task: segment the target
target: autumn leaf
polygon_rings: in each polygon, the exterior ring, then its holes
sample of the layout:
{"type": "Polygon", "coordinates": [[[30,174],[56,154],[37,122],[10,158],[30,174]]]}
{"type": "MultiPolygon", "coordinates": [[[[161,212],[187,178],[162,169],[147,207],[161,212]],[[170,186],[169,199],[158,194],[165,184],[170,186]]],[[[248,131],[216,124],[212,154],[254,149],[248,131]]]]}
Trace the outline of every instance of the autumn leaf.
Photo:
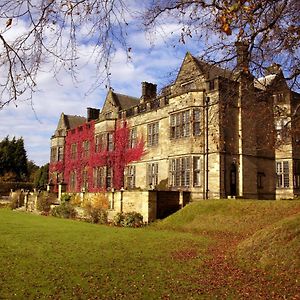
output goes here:
{"type": "Polygon", "coordinates": [[[6,23],[6,27],[9,27],[12,23],[12,18],[9,18],[6,23]]]}
{"type": "Polygon", "coordinates": [[[221,28],[221,30],[227,34],[227,35],[231,35],[232,33],[230,26],[228,23],[224,23],[221,28]]]}

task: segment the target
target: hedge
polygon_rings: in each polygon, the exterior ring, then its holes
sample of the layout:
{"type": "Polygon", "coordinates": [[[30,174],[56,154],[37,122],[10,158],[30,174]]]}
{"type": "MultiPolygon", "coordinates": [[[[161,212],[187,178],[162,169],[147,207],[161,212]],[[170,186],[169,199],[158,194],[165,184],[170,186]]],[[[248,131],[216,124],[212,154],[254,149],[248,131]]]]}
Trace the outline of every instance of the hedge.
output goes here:
{"type": "Polygon", "coordinates": [[[15,191],[18,190],[22,189],[27,190],[33,190],[34,186],[34,184],[30,182],[0,182],[0,195],[9,195],[11,189],[15,191]]]}

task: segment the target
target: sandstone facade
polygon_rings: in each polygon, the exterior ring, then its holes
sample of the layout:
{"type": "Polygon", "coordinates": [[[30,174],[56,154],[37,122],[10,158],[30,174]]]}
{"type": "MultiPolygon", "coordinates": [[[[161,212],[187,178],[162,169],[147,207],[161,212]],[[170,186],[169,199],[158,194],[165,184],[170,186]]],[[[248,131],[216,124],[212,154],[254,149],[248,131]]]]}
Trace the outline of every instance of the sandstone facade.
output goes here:
{"type": "MultiPolygon", "coordinates": [[[[76,127],[81,126],[93,120],[95,138],[106,136],[106,147],[113,147],[113,135],[118,122],[125,119],[130,129],[130,139],[131,147],[138,139],[143,139],[145,143],[144,155],[138,160],[130,163],[125,169],[122,189],[118,191],[106,179],[113,176],[106,167],[101,174],[105,183],[101,186],[110,191],[110,197],[122,198],[113,210],[135,210],[143,212],[146,219],[150,221],[158,217],[163,217],[190,202],[202,199],[236,197],[260,199],[293,198],[300,195],[300,136],[299,131],[300,95],[289,89],[279,68],[274,66],[265,77],[256,79],[246,71],[247,62],[238,59],[238,71],[232,72],[207,64],[187,53],[174,83],[157,94],[155,84],[142,82],[142,94],[139,99],[115,93],[111,88],[108,93],[102,110],[89,109],[87,120],[77,117],[72,128],[66,120],[71,117],[62,115],[57,129],[51,140],[51,174],[52,182],[65,181],[64,166],[70,158],[64,156],[66,133],[76,127]],[[54,169],[59,160],[62,165],[61,169],[54,169]]],[[[239,57],[245,57],[241,46],[237,51],[239,57]]],[[[68,191],[72,192],[70,182],[65,182],[68,191]]],[[[96,148],[100,141],[95,141],[96,148]]],[[[84,186],[86,193],[89,188],[84,186]]],[[[86,166],[92,169],[96,166],[86,166]]]]}

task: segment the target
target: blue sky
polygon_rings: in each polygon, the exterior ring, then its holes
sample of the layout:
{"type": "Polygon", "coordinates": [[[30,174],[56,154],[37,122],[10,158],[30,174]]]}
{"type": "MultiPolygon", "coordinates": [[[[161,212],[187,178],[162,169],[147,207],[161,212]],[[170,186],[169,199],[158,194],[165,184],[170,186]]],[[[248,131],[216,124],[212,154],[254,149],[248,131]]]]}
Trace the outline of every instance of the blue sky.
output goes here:
{"type": "MultiPolygon", "coordinates": [[[[86,116],[86,107],[92,107],[101,108],[107,92],[105,85],[98,87],[91,92],[89,90],[95,79],[95,66],[92,59],[85,61],[93,49],[92,44],[82,43],[79,47],[79,56],[78,63],[81,67],[78,73],[77,82],[73,81],[70,75],[62,70],[55,78],[46,65],[37,77],[37,90],[33,96],[32,102],[22,102],[12,103],[0,110],[0,140],[8,135],[12,137],[23,137],[28,158],[38,165],[43,165],[49,161],[50,143],[50,138],[56,128],[59,117],[61,113],[86,116]]],[[[141,93],[141,82],[146,81],[157,83],[159,88],[169,83],[173,78],[169,73],[179,68],[187,50],[196,55],[198,51],[198,43],[189,40],[185,45],[178,43],[180,30],[176,24],[169,21],[155,34],[145,34],[135,23],[131,23],[128,33],[128,44],[132,49],[131,53],[132,59],[128,61],[126,54],[121,47],[117,47],[111,62],[111,85],[116,92],[139,97],[141,93]]],[[[14,22],[8,34],[12,37],[17,36],[19,32],[24,32],[24,22],[14,22]]]]}

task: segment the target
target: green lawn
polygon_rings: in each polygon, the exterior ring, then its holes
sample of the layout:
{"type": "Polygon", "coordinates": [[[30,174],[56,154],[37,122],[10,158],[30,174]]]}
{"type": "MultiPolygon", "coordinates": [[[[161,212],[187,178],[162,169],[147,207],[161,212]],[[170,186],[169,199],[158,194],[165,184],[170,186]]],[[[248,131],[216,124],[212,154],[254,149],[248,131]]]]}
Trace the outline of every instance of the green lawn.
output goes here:
{"type": "MultiPolygon", "coordinates": [[[[211,200],[192,204],[166,219],[145,228],[137,229],[127,229],[96,225],[75,221],[46,217],[0,209],[0,299],[211,299],[215,298],[226,299],[254,298],[269,299],[281,296],[292,299],[298,292],[297,264],[300,251],[300,236],[295,219],[300,212],[300,201],[243,201],[211,200]],[[292,259],[285,258],[284,264],[294,263],[293,272],[286,274],[284,268],[268,271],[255,260],[255,266],[251,267],[252,259],[251,254],[256,251],[263,252],[266,246],[249,249],[249,241],[257,236],[267,236],[259,233],[263,230],[271,230],[274,226],[276,232],[292,233],[293,238],[288,248],[292,259]],[[285,221],[288,216],[293,216],[290,221],[285,221]]],[[[274,247],[281,247],[282,243],[273,242],[274,247]]],[[[270,231],[270,236],[274,237],[274,232],[270,231]]],[[[265,239],[260,243],[268,243],[265,239]]]]}
{"type": "Polygon", "coordinates": [[[205,257],[204,253],[209,239],[189,234],[143,229],[125,229],[95,225],[82,222],[32,215],[26,213],[14,212],[2,209],[0,213],[0,299],[52,298],[57,299],[112,299],[116,298],[133,299],[156,299],[170,294],[175,290],[189,286],[185,280],[186,274],[192,274],[196,268],[200,268],[205,257]],[[186,259],[179,254],[186,251],[190,254],[192,259],[186,259]]]}

